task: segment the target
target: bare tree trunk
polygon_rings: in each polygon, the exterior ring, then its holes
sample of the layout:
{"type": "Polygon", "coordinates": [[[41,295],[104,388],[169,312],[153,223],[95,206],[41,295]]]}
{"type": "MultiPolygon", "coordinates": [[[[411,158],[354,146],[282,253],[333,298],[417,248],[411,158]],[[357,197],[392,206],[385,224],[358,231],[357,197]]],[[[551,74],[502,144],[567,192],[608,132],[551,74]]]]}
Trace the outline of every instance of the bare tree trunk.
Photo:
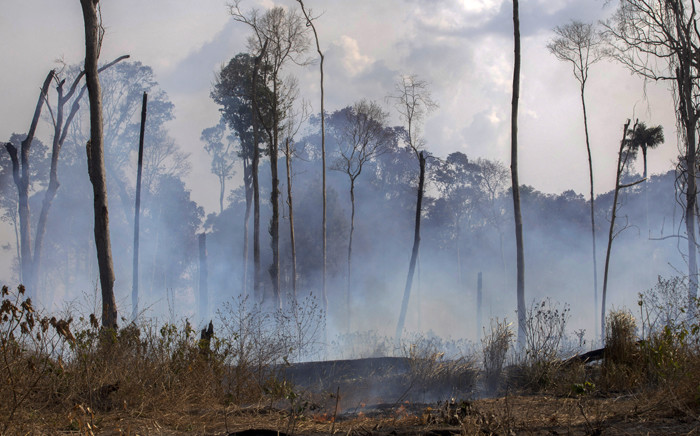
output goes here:
{"type": "MultiPolygon", "coordinates": [[[[324,316],[328,311],[327,282],[326,278],[327,262],[327,207],[326,184],[326,164],[325,141],[325,121],[324,98],[324,56],[320,48],[318,36],[316,29],[311,18],[306,11],[302,0],[298,0],[304,15],[307,20],[307,25],[310,25],[314,34],[317,50],[320,60],[320,93],[321,100],[320,104],[321,116],[321,144],[322,166],[322,200],[323,204],[322,219],[322,293],[324,316]]],[[[326,329],[324,323],[324,342],[326,342],[326,329]]]]}
{"type": "Polygon", "coordinates": [[[426,158],[425,160],[424,152],[420,152],[419,157],[420,172],[418,189],[417,194],[417,202],[414,233],[414,241],[407,279],[403,297],[400,315],[395,334],[395,342],[399,345],[404,327],[405,321],[415,269],[419,250],[420,240],[420,221],[423,195],[426,158]]]}
{"type": "Polygon", "coordinates": [[[201,233],[198,238],[199,248],[199,258],[200,262],[199,271],[199,317],[201,322],[205,324],[208,313],[208,274],[207,261],[206,238],[206,233],[201,233]]]}
{"type": "Polygon", "coordinates": [[[526,334],[526,321],[524,273],[524,258],[523,235],[517,160],[517,150],[518,108],[520,85],[520,57],[521,53],[520,44],[519,13],[518,0],[513,0],[514,44],[514,68],[512,98],[511,139],[511,166],[515,229],[516,237],[517,263],[517,307],[518,325],[517,344],[520,351],[524,350],[526,334]]]}
{"type": "Polygon", "coordinates": [[[596,239],[595,216],[594,176],[593,173],[592,154],[590,144],[587,120],[587,115],[584,91],[585,89],[585,82],[581,82],[581,98],[587,151],[588,157],[590,185],[590,215],[591,225],[592,247],[593,274],[594,282],[594,295],[595,331],[595,337],[598,337],[598,311],[597,272],[596,239]]]}
{"type": "Polygon", "coordinates": [[[103,30],[98,15],[98,0],[81,0],[85,28],[86,54],[85,64],[86,80],[90,104],[90,115],[91,137],[87,144],[88,169],[91,182],[93,186],[95,225],[94,231],[102,292],[102,327],[117,328],[117,309],[113,289],[115,277],[112,259],[109,222],[103,137],[102,106],[101,91],[98,74],[98,60],[103,30]]]}
{"type": "Polygon", "coordinates": [[[476,307],[477,313],[476,317],[477,321],[477,340],[480,340],[483,327],[482,320],[482,288],[483,284],[482,277],[482,272],[479,272],[477,282],[477,298],[476,307]]]}
{"type": "Polygon", "coordinates": [[[623,130],[623,135],[620,144],[618,155],[618,160],[616,174],[616,181],[609,229],[604,271],[601,311],[601,343],[605,345],[605,331],[606,305],[607,289],[609,269],[609,264],[611,253],[612,243],[615,236],[615,232],[614,228],[615,224],[619,192],[621,188],[620,179],[623,168],[623,157],[622,157],[630,121],[629,119],[625,124],[623,130]]]}
{"type": "Polygon", "coordinates": [[[257,99],[257,82],[259,66],[267,46],[267,41],[258,57],[255,57],[252,81],[252,101],[253,123],[253,160],[251,174],[252,174],[253,192],[254,222],[253,252],[254,270],[254,275],[253,279],[254,299],[259,303],[262,299],[260,286],[261,278],[260,245],[260,197],[258,173],[260,153],[258,145],[259,137],[257,99]]]}
{"type": "Polygon", "coordinates": [[[275,97],[273,105],[273,137],[269,147],[269,153],[271,173],[271,186],[270,199],[272,211],[272,215],[270,221],[270,226],[271,246],[273,259],[269,269],[272,284],[274,303],[277,308],[281,308],[279,261],[279,188],[278,165],[278,139],[279,131],[277,110],[278,82],[276,76],[273,80],[273,92],[275,97]]]}
{"type": "Polygon", "coordinates": [[[291,152],[289,146],[289,138],[287,138],[285,144],[286,167],[287,185],[287,203],[289,211],[290,238],[292,261],[292,286],[293,298],[296,305],[297,299],[297,273],[296,250],[295,238],[294,219],[293,209],[292,190],[291,156],[291,152]]]}
{"type": "Polygon", "coordinates": [[[248,296],[248,271],[249,231],[249,225],[251,208],[252,194],[252,170],[247,158],[244,158],[243,164],[244,168],[244,182],[246,205],[244,220],[244,233],[243,256],[243,268],[242,291],[244,298],[248,296]]]}
{"type": "Polygon", "coordinates": [[[351,267],[352,251],[352,246],[354,230],[355,206],[354,185],[355,179],[351,178],[350,196],[351,200],[351,224],[349,236],[348,248],[347,271],[346,307],[347,315],[346,333],[350,334],[351,328],[352,307],[351,304],[351,281],[352,271],[351,267]]]}
{"type": "Polygon", "coordinates": [[[134,221],[133,259],[132,270],[132,321],[136,321],[138,314],[139,279],[139,234],[140,214],[141,192],[142,169],[143,163],[143,154],[145,126],[147,111],[147,94],[145,91],[143,95],[139,144],[136,190],[134,221]]]}
{"type": "Polygon", "coordinates": [[[695,310],[698,286],[697,248],[695,227],[696,223],[695,213],[697,198],[696,164],[696,128],[698,117],[693,105],[692,96],[693,85],[689,70],[690,58],[680,64],[687,67],[678,69],[679,73],[679,89],[681,90],[682,110],[685,114],[684,118],[686,139],[687,143],[686,158],[687,184],[685,217],[688,240],[689,293],[688,298],[688,319],[693,320],[695,316],[695,310]]]}
{"type": "Polygon", "coordinates": [[[6,142],[5,147],[10,156],[13,170],[13,179],[18,192],[18,210],[20,229],[20,264],[21,278],[25,281],[24,285],[30,296],[34,293],[33,261],[31,251],[31,227],[29,201],[28,202],[30,180],[29,165],[29,154],[43,105],[47,97],[48,89],[55,73],[52,69],[47,75],[41,89],[27,136],[21,143],[19,154],[15,146],[6,142]]]}

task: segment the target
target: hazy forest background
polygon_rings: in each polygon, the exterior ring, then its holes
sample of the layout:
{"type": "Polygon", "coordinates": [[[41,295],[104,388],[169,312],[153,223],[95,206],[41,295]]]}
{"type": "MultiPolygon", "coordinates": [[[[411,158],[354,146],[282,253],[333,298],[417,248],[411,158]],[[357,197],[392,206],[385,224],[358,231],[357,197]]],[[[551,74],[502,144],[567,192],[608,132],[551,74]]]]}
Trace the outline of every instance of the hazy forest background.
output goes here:
{"type": "MultiPolygon", "coordinates": [[[[148,93],[140,221],[139,317],[171,321],[187,319],[203,327],[225,303],[243,297],[274,307],[312,295],[321,306],[323,283],[321,114],[318,101],[310,99],[295,75],[318,72],[314,38],[300,11],[291,7],[257,11],[260,22],[275,18],[299,31],[288,58],[275,58],[269,52],[263,55],[257,87],[259,111],[260,285],[255,289],[252,199],[253,133],[252,78],[256,56],[263,53],[263,42],[246,21],[255,17],[244,2],[229,10],[250,39],[246,51],[229,54],[212,73],[211,98],[220,108],[220,117],[210,119],[197,144],[178,142],[170,132],[176,109],[153,68],[135,58],[123,59],[101,72],[105,149],[116,301],[121,325],[131,321],[134,208],[142,93],[148,93]],[[205,188],[216,193],[218,203],[207,211],[193,198],[189,178],[193,156],[206,157],[218,182],[205,188]],[[207,297],[203,305],[199,240],[206,233],[207,297]],[[273,177],[278,178],[278,224],[274,224],[271,200],[273,177]],[[271,266],[279,255],[279,302],[271,266]],[[275,226],[279,236],[278,254],[271,238],[275,226]],[[294,214],[294,245],[289,229],[294,214]]],[[[325,144],[327,180],[327,251],[326,272],[328,340],[347,333],[370,332],[391,336],[399,316],[414,235],[419,149],[426,155],[425,195],[421,210],[421,243],[405,325],[406,331],[476,341],[491,318],[515,320],[515,249],[512,194],[508,162],[484,157],[461,144],[436,144],[418,126],[441,115],[443,108],[426,109],[411,127],[404,122],[396,98],[407,83],[424,86],[424,96],[430,96],[430,79],[405,73],[394,77],[396,86],[325,109],[325,144]],[[348,262],[348,242],[352,233],[352,262],[348,262]],[[482,279],[482,297],[477,296],[479,274],[482,279]]],[[[39,263],[35,257],[33,270],[23,268],[18,193],[13,177],[11,155],[4,148],[0,154],[0,211],[9,235],[1,249],[13,259],[11,271],[1,282],[13,286],[35,276],[29,292],[37,306],[54,312],[76,307],[85,312],[100,313],[98,267],[93,234],[93,205],[84,148],[90,135],[89,106],[78,81],[76,93],[64,105],[66,113],[80,94],[80,108],[67,126],[56,168],[60,184],[48,216],[39,263]]],[[[525,179],[521,189],[528,304],[548,298],[571,309],[570,331],[584,330],[589,342],[597,330],[604,259],[614,194],[610,188],[594,192],[598,273],[598,302],[594,302],[590,199],[587,191],[542,192],[525,179]]],[[[674,162],[668,162],[665,171],[650,174],[645,181],[621,191],[617,213],[619,235],[612,249],[607,307],[635,307],[639,292],[655,287],[658,277],[687,276],[683,201],[674,162]]],[[[34,233],[49,184],[54,130],[58,113],[57,87],[72,84],[83,64],[57,64],[29,156],[29,230],[34,233]]],[[[632,183],[644,177],[646,152],[632,151],[622,168],[620,183],[632,183]]],[[[631,106],[622,118],[605,120],[619,134],[594,143],[592,147],[618,149],[625,119],[639,116],[631,106]]],[[[5,140],[20,150],[31,118],[5,140]]],[[[665,125],[666,141],[658,147],[678,150],[673,125],[665,125]]],[[[600,74],[615,60],[603,59],[590,68],[600,74]]],[[[582,124],[564,134],[570,138],[584,137],[582,124]]],[[[651,115],[642,120],[650,127],[661,124],[651,115]]],[[[543,155],[540,166],[560,165],[543,155]]],[[[29,253],[35,253],[36,234],[31,233],[29,253]]],[[[577,85],[570,76],[560,78],[574,89],[577,85]]],[[[580,113],[579,102],[572,100],[570,111],[580,113]]],[[[602,120],[595,118],[588,128],[596,130],[602,120]]],[[[654,161],[657,150],[649,150],[648,159],[654,161]]]]}

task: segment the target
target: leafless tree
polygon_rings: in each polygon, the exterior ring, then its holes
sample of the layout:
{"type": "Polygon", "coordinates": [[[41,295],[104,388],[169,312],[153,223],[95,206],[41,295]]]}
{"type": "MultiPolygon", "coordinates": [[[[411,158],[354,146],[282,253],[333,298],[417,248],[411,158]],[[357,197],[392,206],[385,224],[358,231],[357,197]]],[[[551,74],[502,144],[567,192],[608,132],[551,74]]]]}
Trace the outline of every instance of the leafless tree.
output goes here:
{"type": "MultiPolygon", "coordinates": [[[[597,318],[598,294],[595,219],[595,204],[593,166],[588,126],[585,96],[585,87],[588,79],[589,67],[603,58],[602,39],[600,34],[592,23],[585,23],[577,21],[573,21],[565,26],[559,26],[554,29],[555,37],[547,46],[550,52],[560,60],[571,64],[574,76],[579,83],[584,125],[585,138],[588,157],[590,185],[590,210],[594,288],[594,312],[597,318]]],[[[598,320],[596,319],[594,325],[597,333],[598,320]]]]}
{"type": "Polygon", "coordinates": [[[296,242],[294,222],[293,191],[293,183],[292,160],[296,153],[296,144],[294,138],[303,124],[308,120],[309,112],[309,108],[306,102],[302,102],[300,108],[294,109],[294,103],[298,97],[298,87],[296,79],[289,77],[287,87],[288,91],[288,96],[283,100],[287,102],[285,121],[282,130],[282,134],[285,146],[282,150],[285,157],[286,174],[287,182],[287,204],[289,215],[289,228],[290,234],[292,277],[292,292],[293,304],[297,304],[297,263],[296,242]]]}
{"type": "MultiPolygon", "coordinates": [[[[321,96],[320,100],[321,122],[321,146],[322,168],[322,201],[323,205],[322,220],[322,296],[324,308],[324,313],[328,313],[328,304],[326,280],[327,260],[327,207],[326,184],[326,164],[325,141],[325,119],[324,96],[324,56],[320,48],[318,34],[313,23],[314,19],[311,15],[311,10],[307,11],[302,0],[297,0],[301,7],[303,15],[306,19],[307,25],[311,27],[314,35],[316,46],[320,61],[319,65],[320,69],[320,90],[321,96]]],[[[325,334],[325,326],[324,328],[324,336],[325,334]]]]}
{"type": "Polygon", "coordinates": [[[11,143],[6,143],[5,147],[9,154],[12,162],[13,180],[17,188],[18,196],[18,209],[20,228],[20,274],[30,292],[35,292],[32,270],[33,266],[31,251],[31,231],[29,197],[30,176],[29,167],[29,154],[44,103],[47,99],[48,91],[55,74],[55,70],[51,70],[45,79],[40,92],[27,136],[21,143],[19,157],[17,148],[11,143]]]}
{"type": "Polygon", "coordinates": [[[517,307],[518,323],[517,344],[520,351],[524,350],[526,337],[526,312],[525,303],[524,256],[523,235],[518,173],[518,106],[520,90],[520,70],[521,58],[519,10],[518,0],[513,0],[514,44],[514,68],[512,92],[511,137],[511,167],[516,243],[517,273],[517,307]]]}
{"type": "Polygon", "coordinates": [[[113,289],[115,279],[111,249],[106,182],[106,173],[104,157],[101,92],[98,74],[98,59],[104,30],[101,23],[101,16],[99,10],[99,0],[81,0],[81,4],[84,18],[86,53],[85,63],[86,81],[90,105],[90,116],[91,136],[86,147],[89,177],[93,186],[95,225],[94,229],[102,294],[102,326],[110,328],[117,328],[117,309],[113,289]]]}
{"type": "Polygon", "coordinates": [[[427,113],[437,108],[437,104],[432,99],[428,83],[414,75],[403,75],[395,86],[395,93],[387,98],[393,101],[400,116],[407,126],[405,141],[417,157],[419,164],[419,180],[417,194],[417,202],[414,232],[414,240],[410,263],[399,318],[395,335],[395,341],[399,343],[403,331],[420,244],[420,221],[424,187],[426,155],[420,150],[424,147],[421,125],[427,113]]]}
{"type": "Polygon", "coordinates": [[[219,196],[220,213],[223,213],[223,206],[226,189],[226,181],[232,178],[235,173],[234,169],[235,161],[235,153],[234,144],[235,136],[226,136],[226,124],[223,117],[216,126],[210,127],[203,130],[200,138],[205,143],[204,148],[210,155],[212,159],[211,166],[212,173],[216,175],[219,182],[220,191],[219,196]]]}
{"type": "Polygon", "coordinates": [[[355,184],[362,171],[365,164],[372,159],[388,150],[392,137],[391,132],[385,127],[389,114],[383,110],[377,103],[364,100],[360,100],[347,110],[344,128],[341,134],[342,141],[339,147],[339,155],[333,164],[331,169],[345,173],[348,177],[350,184],[351,214],[350,227],[348,242],[347,267],[346,310],[347,311],[346,330],[349,334],[352,314],[351,307],[352,245],[355,226],[355,184]]]}
{"type": "MultiPolygon", "coordinates": [[[[610,43],[612,56],[634,73],[646,79],[657,81],[661,80],[668,81],[673,87],[677,122],[682,140],[681,158],[678,167],[681,182],[679,193],[685,195],[685,220],[688,248],[689,307],[694,307],[693,300],[697,297],[698,279],[696,229],[697,181],[697,148],[696,139],[700,109],[699,89],[700,65],[700,35],[696,0],[621,0],[614,16],[603,25],[610,43]]],[[[692,318],[695,313],[691,309],[687,315],[692,318]]]]}
{"type": "Polygon", "coordinates": [[[147,112],[147,93],[143,92],[141,122],[140,128],[136,186],[135,199],[134,224],[133,259],[132,268],[132,321],[136,322],[138,316],[139,286],[139,244],[141,189],[142,180],[143,158],[144,141],[147,112]]]}
{"type": "Polygon", "coordinates": [[[499,206],[498,198],[506,192],[509,173],[508,169],[502,162],[479,158],[476,162],[477,167],[479,168],[478,181],[480,196],[477,200],[477,208],[488,223],[495,229],[499,236],[499,248],[503,272],[503,281],[505,289],[505,280],[507,271],[503,243],[503,231],[502,227],[505,222],[505,209],[499,206]]]}

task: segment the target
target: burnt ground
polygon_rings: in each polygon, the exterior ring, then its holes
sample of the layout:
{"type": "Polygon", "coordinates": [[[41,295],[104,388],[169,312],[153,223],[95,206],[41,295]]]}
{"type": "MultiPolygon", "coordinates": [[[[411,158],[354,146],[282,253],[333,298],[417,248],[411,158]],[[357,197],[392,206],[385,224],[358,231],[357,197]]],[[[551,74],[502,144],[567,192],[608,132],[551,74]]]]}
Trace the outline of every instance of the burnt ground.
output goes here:
{"type": "Polygon", "coordinates": [[[513,395],[461,403],[455,405],[407,403],[397,406],[389,405],[365,406],[366,411],[339,414],[335,422],[329,409],[291,414],[289,408],[283,410],[266,406],[233,407],[217,410],[192,409],[189,415],[163,416],[156,419],[144,417],[107,417],[99,425],[99,434],[112,435],[135,434],[164,435],[224,435],[237,436],[331,435],[382,436],[420,435],[446,436],[451,435],[694,435],[700,433],[700,423],[691,410],[671,404],[668,397],[657,395],[653,398],[629,395],[614,397],[555,397],[543,395],[513,395]]]}
{"type": "MultiPolygon", "coordinates": [[[[476,369],[468,363],[440,362],[433,358],[423,362],[402,358],[367,359],[301,363],[278,368],[280,384],[286,386],[286,399],[271,403],[228,407],[202,405],[183,412],[167,414],[144,411],[116,410],[102,416],[95,422],[96,434],[113,435],[136,434],[163,435],[237,435],[241,436],[312,435],[336,434],[349,436],[450,435],[684,435],[700,434],[700,415],[697,401],[691,405],[685,404],[675,396],[673,390],[663,389],[648,393],[602,395],[594,394],[553,396],[545,394],[529,395],[502,392],[489,398],[479,398],[476,369]]],[[[93,419],[86,415],[85,422],[93,419]]],[[[51,434],[73,433],[64,431],[51,434]]]]}

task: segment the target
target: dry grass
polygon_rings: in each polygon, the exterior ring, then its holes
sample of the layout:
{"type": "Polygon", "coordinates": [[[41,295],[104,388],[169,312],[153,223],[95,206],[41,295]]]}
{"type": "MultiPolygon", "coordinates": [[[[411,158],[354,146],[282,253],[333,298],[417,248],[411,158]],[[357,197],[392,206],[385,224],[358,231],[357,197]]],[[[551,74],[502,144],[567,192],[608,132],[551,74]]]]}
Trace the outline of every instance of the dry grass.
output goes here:
{"type": "MultiPolygon", "coordinates": [[[[341,386],[325,381],[326,391],[310,393],[286,380],[283,371],[290,357],[313,353],[316,312],[308,306],[285,313],[271,314],[239,302],[222,317],[221,337],[204,343],[188,323],[128,325],[116,331],[100,329],[95,317],[58,319],[38,314],[19,288],[16,292],[4,287],[0,312],[0,434],[79,434],[83,435],[166,434],[228,434],[254,428],[268,429],[287,434],[311,435],[335,433],[344,435],[395,434],[602,434],[692,434],[700,429],[700,328],[696,322],[687,321],[641,329],[647,333],[638,339],[635,321],[627,312],[612,312],[608,321],[606,358],[602,364],[562,364],[556,350],[532,335],[532,346],[546,347],[547,383],[531,366],[540,360],[529,357],[530,372],[517,365],[510,379],[504,365],[513,336],[507,323],[495,323],[483,343],[483,368],[480,375],[473,358],[444,358],[439,340],[416,340],[406,348],[402,372],[355,374],[341,386]],[[484,383],[500,383],[500,397],[474,399],[472,390],[479,376],[484,383]],[[373,391],[374,406],[360,397],[373,391]]],[[[540,323],[541,332],[562,332],[561,313],[548,312],[552,328],[540,323]]],[[[562,339],[548,334],[544,337],[561,345],[562,339]]],[[[649,325],[644,316],[640,317],[643,326],[649,325]]]]}

